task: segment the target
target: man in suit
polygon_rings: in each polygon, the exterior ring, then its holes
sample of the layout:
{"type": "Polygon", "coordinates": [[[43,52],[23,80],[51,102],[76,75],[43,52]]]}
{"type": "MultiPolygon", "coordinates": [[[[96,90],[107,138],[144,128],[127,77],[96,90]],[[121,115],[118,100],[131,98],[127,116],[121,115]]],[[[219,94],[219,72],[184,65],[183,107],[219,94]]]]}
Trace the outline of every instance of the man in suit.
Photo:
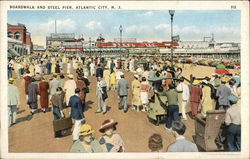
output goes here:
{"type": "Polygon", "coordinates": [[[99,62],[97,69],[96,70],[96,77],[100,77],[103,78],[103,69],[100,64],[99,62]]]}
{"type": "Polygon", "coordinates": [[[124,79],[124,74],[122,74],[120,75],[121,79],[118,82],[118,90],[117,92],[119,97],[120,97],[119,107],[120,111],[122,109],[124,109],[125,114],[128,111],[127,100],[129,85],[128,81],[124,79]]]}
{"type": "Polygon", "coordinates": [[[75,141],[79,139],[79,133],[84,117],[83,111],[83,107],[82,102],[80,98],[80,90],[81,89],[77,88],[75,90],[75,95],[71,96],[69,101],[69,105],[71,108],[71,116],[74,121],[75,119],[75,122],[73,132],[73,141],[75,141]]]}

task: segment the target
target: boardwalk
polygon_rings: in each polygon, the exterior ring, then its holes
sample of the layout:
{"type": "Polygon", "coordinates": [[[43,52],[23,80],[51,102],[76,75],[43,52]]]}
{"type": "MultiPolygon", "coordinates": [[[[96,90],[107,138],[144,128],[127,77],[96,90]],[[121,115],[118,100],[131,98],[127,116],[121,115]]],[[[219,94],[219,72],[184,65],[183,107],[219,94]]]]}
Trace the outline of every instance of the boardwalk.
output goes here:
{"type": "MultiPolygon", "coordinates": [[[[102,135],[98,130],[102,122],[107,119],[111,118],[118,121],[117,132],[121,135],[125,142],[125,148],[126,152],[150,152],[148,145],[148,138],[154,133],[160,133],[163,139],[163,147],[162,151],[166,150],[169,144],[173,143],[175,140],[172,134],[166,130],[164,124],[157,126],[154,125],[148,121],[147,116],[145,112],[137,112],[130,109],[126,114],[125,114],[117,108],[118,100],[117,93],[113,91],[109,91],[108,107],[108,111],[106,115],[99,114],[95,114],[96,108],[97,110],[95,91],[96,81],[96,77],[89,77],[90,82],[91,80],[90,92],[87,96],[87,101],[89,108],[85,113],[87,123],[91,125],[95,131],[94,136],[97,139],[102,135]]],[[[72,135],[61,138],[54,138],[52,122],[53,120],[53,115],[51,111],[44,114],[41,112],[36,114],[32,117],[30,114],[27,104],[25,104],[24,85],[24,81],[20,80],[16,80],[15,83],[18,87],[21,95],[21,104],[17,118],[18,123],[9,128],[9,152],[68,152],[72,144],[72,135]]],[[[210,76],[214,69],[210,67],[199,66],[191,70],[190,71],[189,66],[184,69],[183,75],[187,77],[192,73],[195,76],[199,77],[210,76]]],[[[192,135],[195,133],[194,126],[194,120],[190,119],[184,122],[187,127],[185,135],[189,140],[193,141],[192,135]]],[[[131,82],[133,77],[132,73],[125,73],[125,77],[131,82]]],[[[131,91],[128,100],[128,104],[131,105],[131,91]]],[[[190,109],[188,105],[188,112],[190,109]]]]}

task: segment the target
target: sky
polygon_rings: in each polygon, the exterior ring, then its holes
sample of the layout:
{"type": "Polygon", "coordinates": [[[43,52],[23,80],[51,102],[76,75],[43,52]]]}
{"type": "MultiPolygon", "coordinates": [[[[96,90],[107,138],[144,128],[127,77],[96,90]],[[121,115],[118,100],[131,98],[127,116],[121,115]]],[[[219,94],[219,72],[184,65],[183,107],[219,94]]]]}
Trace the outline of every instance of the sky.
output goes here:
{"type": "MultiPolygon", "coordinates": [[[[122,33],[122,38],[135,38],[139,41],[169,41],[171,34],[171,25],[170,16],[168,10],[112,10],[114,11],[106,10],[63,10],[55,11],[51,10],[35,11],[12,10],[8,12],[8,16],[7,23],[14,25],[18,23],[25,24],[28,30],[31,34],[33,44],[44,45],[46,44],[46,37],[55,32],[54,25],[57,20],[57,33],[75,33],[77,38],[82,35],[85,40],[90,38],[95,39],[101,34],[108,41],[114,41],[114,38],[120,38],[119,26],[122,25],[123,30],[122,33]]],[[[181,40],[185,41],[194,40],[203,40],[203,36],[210,36],[214,32],[215,42],[240,42],[240,17],[241,19],[240,11],[236,10],[177,10],[174,15],[173,26],[173,31],[174,35],[179,35],[181,40]]]]}

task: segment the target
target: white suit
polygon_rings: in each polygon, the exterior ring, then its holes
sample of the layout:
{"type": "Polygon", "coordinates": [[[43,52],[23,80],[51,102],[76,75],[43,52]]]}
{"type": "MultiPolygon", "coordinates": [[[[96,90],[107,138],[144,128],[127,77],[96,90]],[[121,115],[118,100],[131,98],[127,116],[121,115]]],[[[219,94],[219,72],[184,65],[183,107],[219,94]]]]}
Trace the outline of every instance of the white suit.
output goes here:
{"type": "Polygon", "coordinates": [[[65,97],[66,101],[67,106],[70,98],[70,97],[74,95],[75,94],[76,84],[76,82],[72,79],[70,79],[66,81],[64,86],[64,90],[66,90],[66,91],[65,97]]]}

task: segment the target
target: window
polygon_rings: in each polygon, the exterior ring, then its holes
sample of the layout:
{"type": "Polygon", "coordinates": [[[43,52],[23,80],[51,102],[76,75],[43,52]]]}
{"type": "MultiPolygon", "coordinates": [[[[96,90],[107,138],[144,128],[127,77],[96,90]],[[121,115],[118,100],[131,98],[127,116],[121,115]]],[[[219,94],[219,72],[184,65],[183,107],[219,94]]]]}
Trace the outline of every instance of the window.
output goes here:
{"type": "Polygon", "coordinates": [[[13,33],[12,32],[8,32],[8,37],[10,38],[14,38],[13,35],[13,33]]]}
{"type": "Polygon", "coordinates": [[[20,40],[21,38],[21,34],[18,32],[16,32],[15,35],[15,39],[16,39],[20,40]]]}

